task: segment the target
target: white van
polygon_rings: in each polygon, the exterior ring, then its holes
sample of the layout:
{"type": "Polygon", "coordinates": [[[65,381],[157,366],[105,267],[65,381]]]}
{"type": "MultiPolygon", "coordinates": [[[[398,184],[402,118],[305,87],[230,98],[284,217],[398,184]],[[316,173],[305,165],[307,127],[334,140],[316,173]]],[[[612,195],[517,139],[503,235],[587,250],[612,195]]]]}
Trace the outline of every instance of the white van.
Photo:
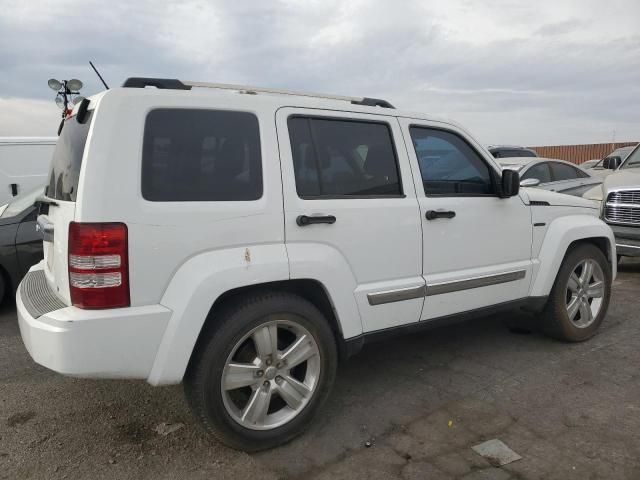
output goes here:
{"type": "Polygon", "coordinates": [[[4,205],[10,202],[16,196],[33,190],[40,185],[44,185],[56,142],[58,137],[0,137],[0,205],[4,205]]]}

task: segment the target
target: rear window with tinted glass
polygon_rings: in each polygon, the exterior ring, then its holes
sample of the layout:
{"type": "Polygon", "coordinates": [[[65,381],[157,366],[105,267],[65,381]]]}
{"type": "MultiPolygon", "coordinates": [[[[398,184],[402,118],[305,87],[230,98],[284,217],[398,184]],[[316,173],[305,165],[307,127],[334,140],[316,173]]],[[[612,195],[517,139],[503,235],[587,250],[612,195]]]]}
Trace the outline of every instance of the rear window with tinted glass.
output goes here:
{"type": "Polygon", "coordinates": [[[191,109],[156,109],[148,114],[145,126],[142,165],[142,196],[149,201],[239,201],[256,200],[262,196],[263,186],[258,120],[255,115],[243,112],[191,109]]]}
{"type": "Polygon", "coordinates": [[[59,138],[56,144],[50,169],[45,193],[50,198],[67,201],[76,201],[82,159],[93,114],[89,111],[83,124],[79,123],[74,116],[65,121],[59,138]]]}
{"type": "Polygon", "coordinates": [[[402,192],[395,151],[390,128],[386,123],[348,119],[346,120],[326,118],[294,116],[289,118],[288,122],[293,158],[297,193],[302,198],[356,198],[360,197],[401,196],[402,192]]]}

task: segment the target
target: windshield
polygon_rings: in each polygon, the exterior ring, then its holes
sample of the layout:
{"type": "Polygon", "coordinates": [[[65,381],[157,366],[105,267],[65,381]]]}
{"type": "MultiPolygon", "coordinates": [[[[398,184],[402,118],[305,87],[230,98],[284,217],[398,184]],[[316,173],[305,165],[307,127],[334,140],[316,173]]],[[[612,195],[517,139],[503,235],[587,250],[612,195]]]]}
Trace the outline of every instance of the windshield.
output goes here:
{"type": "Polygon", "coordinates": [[[617,149],[612,152],[609,156],[618,156],[623,160],[626,158],[635,147],[631,146],[627,146],[629,147],[622,147],[617,149]]]}
{"type": "MultiPolygon", "coordinates": [[[[627,147],[622,147],[617,149],[610,153],[607,157],[614,156],[619,156],[623,162],[627,156],[635,147],[633,146],[629,146],[627,147]]],[[[604,169],[603,165],[604,159],[601,159],[591,168],[600,170],[604,169]]]]}
{"type": "Polygon", "coordinates": [[[626,160],[620,168],[623,169],[636,168],[640,168],[640,148],[636,147],[634,151],[628,156],[626,160]]]}
{"type": "Polygon", "coordinates": [[[40,186],[34,190],[27,193],[18,197],[7,206],[0,216],[2,218],[7,218],[15,216],[22,212],[29,207],[33,205],[38,197],[44,193],[44,186],[40,186]]]}
{"type": "Polygon", "coordinates": [[[92,116],[90,111],[84,123],[80,124],[74,116],[65,121],[61,134],[57,142],[50,168],[46,190],[46,195],[50,198],[61,200],[72,201],[76,200],[81,164],[92,116]]]}

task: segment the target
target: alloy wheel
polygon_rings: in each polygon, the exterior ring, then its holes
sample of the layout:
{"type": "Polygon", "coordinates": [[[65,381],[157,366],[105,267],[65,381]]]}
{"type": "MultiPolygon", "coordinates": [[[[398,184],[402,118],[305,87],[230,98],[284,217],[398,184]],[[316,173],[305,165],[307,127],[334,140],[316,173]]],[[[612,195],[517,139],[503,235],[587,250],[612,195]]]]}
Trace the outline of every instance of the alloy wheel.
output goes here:
{"type": "Polygon", "coordinates": [[[321,365],[320,352],[316,341],[308,330],[295,322],[283,319],[267,321],[247,333],[233,348],[227,359],[222,375],[221,386],[224,406],[231,417],[242,426],[255,430],[268,430],[276,428],[289,422],[303,410],[313,396],[319,380],[321,365]]]}
{"type": "Polygon", "coordinates": [[[592,259],[584,259],[577,264],[570,275],[567,283],[566,292],[566,306],[569,319],[574,326],[578,328],[587,328],[593,323],[600,312],[602,306],[605,289],[604,273],[598,262],[592,259]]]}

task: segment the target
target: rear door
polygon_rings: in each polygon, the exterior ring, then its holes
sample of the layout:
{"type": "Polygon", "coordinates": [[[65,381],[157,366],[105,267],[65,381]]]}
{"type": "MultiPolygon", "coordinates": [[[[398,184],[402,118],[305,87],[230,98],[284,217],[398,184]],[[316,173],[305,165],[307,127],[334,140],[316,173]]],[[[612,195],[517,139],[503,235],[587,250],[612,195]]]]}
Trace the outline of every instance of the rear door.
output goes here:
{"type": "Polygon", "coordinates": [[[277,112],[276,119],[282,162],[286,241],[293,278],[304,278],[311,274],[314,261],[325,264],[316,267],[332,273],[328,281],[335,287],[355,297],[364,331],[371,331],[418,321],[424,298],[424,280],[421,275],[422,243],[419,210],[407,156],[397,120],[389,116],[283,107],[277,112]]]}
{"type": "Polygon", "coordinates": [[[43,232],[44,240],[43,245],[46,277],[49,284],[52,288],[65,303],[70,304],[67,255],[69,223],[74,219],[80,172],[83,159],[86,155],[86,149],[93,116],[90,111],[82,124],[77,121],[75,116],[66,120],[55,148],[45,189],[45,195],[50,201],[44,205],[44,210],[38,219],[38,228],[43,232]]]}

